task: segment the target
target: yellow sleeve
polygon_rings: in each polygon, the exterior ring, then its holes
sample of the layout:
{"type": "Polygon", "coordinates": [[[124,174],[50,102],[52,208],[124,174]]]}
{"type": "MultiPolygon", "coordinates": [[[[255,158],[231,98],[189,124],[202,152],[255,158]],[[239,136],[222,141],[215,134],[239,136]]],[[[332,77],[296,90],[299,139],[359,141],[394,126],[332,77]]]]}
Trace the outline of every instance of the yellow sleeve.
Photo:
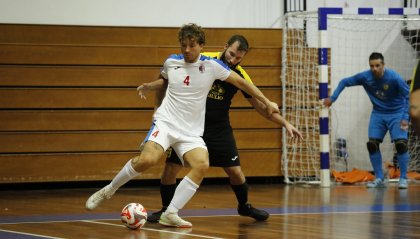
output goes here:
{"type": "MultiPolygon", "coordinates": [[[[236,68],[242,75],[246,81],[247,81],[252,84],[254,84],[253,83],[250,77],[244,69],[239,65],[236,68]]],[[[202,55],[213,58],[220,59],[219,57],[221,52],[203,52],[202,55]]]]}
{"type": "Polygon", "coordinates": [[[237,71],[238,69],[246,81],[250,82],[249,83],[253,84],[253,83],[250,77],[244,69],[239,65],[236,67],[237,71]]]}
{"type": "Polygon", "coordinates": [[[417,68],[419,67],[420,61],[418,62],[416,67],[414,67],[413,76],[411,77],[410,92],[414,91],[413,90],[414,85],[414,81],[416,81],[416,76],[417,68]]]}
{"type": "Polygon", "coordinates": [[[203,52],[202,55],[213,58],[219,59],[219,53],[221,52],[203,52]]]}

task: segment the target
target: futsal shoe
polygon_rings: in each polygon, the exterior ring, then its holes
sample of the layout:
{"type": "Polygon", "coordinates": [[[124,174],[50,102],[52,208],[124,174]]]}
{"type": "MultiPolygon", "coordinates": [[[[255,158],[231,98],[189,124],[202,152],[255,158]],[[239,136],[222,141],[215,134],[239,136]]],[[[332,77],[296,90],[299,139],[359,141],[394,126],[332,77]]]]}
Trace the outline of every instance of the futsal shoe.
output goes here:
{"type": "Polygon", "coordinates": [[[158,223],[160,218],[162,214],[166,209],[167,208],[162,208],[162,209],[158,211],[153,213],[149,216],[147,217],[147,221],[153,223],[158,223]]]}
{"type": "Polygon", "coordinates": [[[238,206],[238,213],[240,214],[238,215],[251,217],[258,221],[264,221],[268,219],[269,215],[269,213],[263,210],[255,208],[252,205],[247,203],[247,204],[238,206]]]}
{"type": "Polygon", "coordinates": [[[166,211],[162,213],[159,222],[159,224],[170,227],[183,228],[191,228],[192,226],[192,224],[191,223],[180,218],[176,212],[168,212],[166,211]]]}
{"type": "Polygon", "coordinates": [[[398,188],[401,189],[407,189],[408,187],[408,183],[407,179],[403,178],[401,178],[400,177],[399,182],[398,188]]]}
{"type": "Polygon", "coordinates": [[[85,206],[87,210],[93,210],[97,207],[98,207],[100,203],[106,199],[110,199],[113,195],[115,192],[116,191],[112,189],[111,185],[108,185],[106,186],[89,197],[89,198],[86,202],[85,206]]]}
{"type": "Polygon", "coordinates": [[[372,182],[367,183],[367,188],[385,188],[386,186],[385,182],[384,180],[380,178],[377,178],[372,182]]]}

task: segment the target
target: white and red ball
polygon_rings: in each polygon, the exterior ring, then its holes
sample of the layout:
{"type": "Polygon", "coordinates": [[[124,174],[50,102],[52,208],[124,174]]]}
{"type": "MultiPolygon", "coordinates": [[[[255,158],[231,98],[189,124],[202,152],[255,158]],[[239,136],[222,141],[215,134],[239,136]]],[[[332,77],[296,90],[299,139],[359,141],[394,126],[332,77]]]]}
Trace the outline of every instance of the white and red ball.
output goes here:
{"type": "Polygon", "coordinates": [[[128,228],[133,229],[141,228],[146,223],[147,219],[147,212],[145,208],[141,204],[137,203],[129,203],[122,209],[121,216],[121,220],[128,228]]]}

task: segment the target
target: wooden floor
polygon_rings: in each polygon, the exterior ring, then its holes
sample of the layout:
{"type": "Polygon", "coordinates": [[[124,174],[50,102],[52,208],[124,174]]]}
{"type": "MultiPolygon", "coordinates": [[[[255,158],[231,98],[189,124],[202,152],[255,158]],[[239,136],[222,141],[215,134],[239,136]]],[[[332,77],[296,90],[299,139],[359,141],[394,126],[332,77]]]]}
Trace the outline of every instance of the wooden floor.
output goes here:
{"type": "Polygon", "coordinates": [[[147,239],[222,238],[258,239],[275,238],[349,238],[353,239],[372,238],[420,238],[420,184],[411,183],[408,190],[398,190],[395,183],[384,189],[366,189],[364,185],[335,185],[330,188],[321,188],[314,186],[290,185],[277,184],[269,185],[253,184],[250,188],[250,201],[255,206],[263,208],[272,214],[267,222],[254,222],[251,218],[243,217],[237,215],[234,195],[228,185],[204,185],[180,214],[193,223],[193,229],[179,229],[167,228],[157,224],[147,223],[141,230],[129,230],[119,222],[119,213],[123,206],[130,202],[141,202],[151,213],[160,207],[159,191],[157,187],[122,188],[114,197],[103,204],[94,212],[85,211],[84,206],[85,200],[97,189],[72,189],[0,191],[0,238],[21,238],[25,239],[44,238],[100,238],[147,239]]]}

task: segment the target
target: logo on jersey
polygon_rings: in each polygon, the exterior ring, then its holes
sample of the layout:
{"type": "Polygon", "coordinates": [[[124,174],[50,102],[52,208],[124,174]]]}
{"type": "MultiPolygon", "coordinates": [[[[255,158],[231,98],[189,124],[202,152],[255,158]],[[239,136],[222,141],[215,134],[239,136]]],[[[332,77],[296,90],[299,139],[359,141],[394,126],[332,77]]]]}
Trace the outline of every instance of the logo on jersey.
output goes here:
{"type": "Polygon", "coordinates": [[[199,69],[200,73],[204,73],[205,71],[205,67],[202,63],[199,67],[199,69]]]}
{"type": "Polygon", "coordinates": [[[219,100],[223,100],[224,97],[223,96],[225,93],[225,89],[220,85],[216,83],[214,83],[208,95],[208,97],[214,99],[219,100]]]}
{"type": "Polygon", "coordinates": [[[378,91],[375,91],[375,96],[380,99],[382,100],[386,100],[387,97],[386,96],[385,92],[380,90],[376,90],[378,91]]]}
{"type": "Polygon", "coordinates": [[[384,83],[383,88],[384,90],[388,90],[389,89],[389,85],[385,84],[384,83]]]}
{"type": "Polygon", "coordinates": [[[182,67],[178,66],[177,66],[173,68],[175,69],[173,70],[176,70],[182,67]]]}

